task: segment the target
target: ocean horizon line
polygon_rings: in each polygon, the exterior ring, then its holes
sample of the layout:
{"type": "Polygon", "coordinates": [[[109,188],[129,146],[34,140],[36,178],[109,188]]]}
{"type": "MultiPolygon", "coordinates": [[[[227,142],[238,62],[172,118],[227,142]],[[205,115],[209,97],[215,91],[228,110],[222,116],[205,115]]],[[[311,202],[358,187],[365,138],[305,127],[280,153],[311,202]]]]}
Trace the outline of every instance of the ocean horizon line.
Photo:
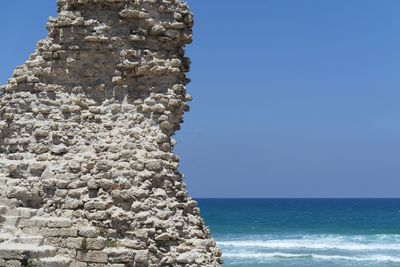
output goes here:
{"type": "Polygon", "coordinates": [[[193,199],[202,200],[400,200],[400,197],[192,197],[193,199]]]}

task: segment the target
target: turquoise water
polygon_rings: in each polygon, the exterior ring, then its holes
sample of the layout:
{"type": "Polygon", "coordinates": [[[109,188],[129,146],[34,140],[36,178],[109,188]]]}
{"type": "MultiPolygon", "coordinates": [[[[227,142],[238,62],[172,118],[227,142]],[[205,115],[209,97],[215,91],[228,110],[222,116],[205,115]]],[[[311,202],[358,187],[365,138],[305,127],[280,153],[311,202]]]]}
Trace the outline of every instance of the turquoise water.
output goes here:
{"type": "Polygon", "coordinates": [[[233,267],[358,267],[389,267],[400,266],[400,199],[218,199],[198,199],[203,217],[212,231],[213,235],[223,252],[224,266],[233,267]]]}

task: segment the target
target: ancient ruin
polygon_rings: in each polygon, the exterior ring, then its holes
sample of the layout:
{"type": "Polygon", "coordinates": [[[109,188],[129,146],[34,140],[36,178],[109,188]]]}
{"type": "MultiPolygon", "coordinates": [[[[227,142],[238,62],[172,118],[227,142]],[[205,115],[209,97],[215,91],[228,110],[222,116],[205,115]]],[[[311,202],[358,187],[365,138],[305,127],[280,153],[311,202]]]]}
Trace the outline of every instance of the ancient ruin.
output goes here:
{"type": "Polygon", "coordinates": [[[184,56],[184,45],[191,43],[193,19],[186,3],[179,0],[58,0],[58,17],[48,20],[48,37],[38,43],[37,48],[24,65],[16,68],[7,85],[2,87],[3,94],[0,99],[0,266],[130,266],[135,267],[154,266],[221,266],[221,254],[200,217],[197,203],[187,195],[182,175],[178,171],[179,158],[172,152],[175,142],[171,137],[179,128],[191,97],[186,92],[185,86],[189,81],[185,75],[189,68],[190,60],[184,56]]]}

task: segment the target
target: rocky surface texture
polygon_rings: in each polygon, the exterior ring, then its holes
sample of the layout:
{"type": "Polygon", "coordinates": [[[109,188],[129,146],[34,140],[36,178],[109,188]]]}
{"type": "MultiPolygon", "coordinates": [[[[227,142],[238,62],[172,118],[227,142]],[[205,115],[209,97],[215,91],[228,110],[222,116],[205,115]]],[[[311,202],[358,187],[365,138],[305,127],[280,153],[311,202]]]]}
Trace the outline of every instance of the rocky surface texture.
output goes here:
{"type": "Polygon", "coordinates": [[[58,0],[58,18],[50,18],[47,26],[49,31],[48,38],[39,42],[36,51],[25,64],[15,70],[7,85],[2,87],[4,93],[0,100],[0,266],[220,266],[220,252],[200,217],[197,204],[187,195],[181,174],[177,171],[179,160],[172,152],[175,142],[171,137],[179,128],[184,112],[188,110],[187,102],[192,98],[186,93],[185,85],[190,81],[185,77],[190,61],[184,55],[184,46],[192,41],[192,16],[186,4],[179,0],[58,0]]]}

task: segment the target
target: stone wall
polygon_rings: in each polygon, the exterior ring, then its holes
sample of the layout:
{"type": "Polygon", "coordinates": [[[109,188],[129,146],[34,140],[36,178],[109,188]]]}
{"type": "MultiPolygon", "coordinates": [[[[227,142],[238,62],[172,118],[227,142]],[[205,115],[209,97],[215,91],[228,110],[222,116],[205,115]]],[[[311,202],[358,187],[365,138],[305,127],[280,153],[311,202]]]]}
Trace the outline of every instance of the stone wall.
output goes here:
{"type": "Polygon", "coordinates": [[[202,220],[196,203],[187,195],[182,174],[178,172],[179,159],[172,151],[176,141],[171,138],[179,128],[191,97],[186,92],[187,79],[185,74],[189,69],[190,60],[184,56],[184,46],[192,41],[193,18],[186,3],[179,0],[58,0],[58,17],[48,19],[48,38],[39,42],[36,51],[23,66],[17,67],[9,81],[2,89],[4,93],[0,100],[0,216],[1,220],[0,241],[0,266],[219,266],[221,255],[202,220]]]}

